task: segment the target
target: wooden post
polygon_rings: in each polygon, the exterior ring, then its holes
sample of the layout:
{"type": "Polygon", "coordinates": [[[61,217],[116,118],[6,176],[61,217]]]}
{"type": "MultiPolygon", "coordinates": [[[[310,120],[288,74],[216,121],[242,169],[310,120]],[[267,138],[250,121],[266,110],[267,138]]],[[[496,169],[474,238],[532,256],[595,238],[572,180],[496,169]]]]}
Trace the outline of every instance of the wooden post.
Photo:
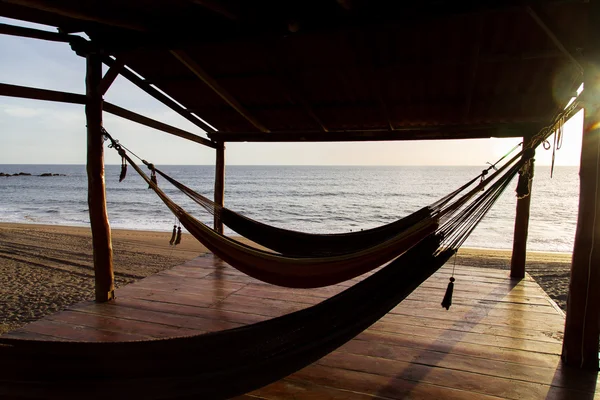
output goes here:
{"type": "Polygon", "coordinates": [[[86,91],[87,101],[85,109],[87,126],[87,163],[88,185],[88,202],[92,235],[93,257],[95,276],[95,298],[97,302],[105,302],[114,298],[114,278],[112,256],[111,232],[107,214],[104,171],[104,156],[103,147],[104,143],[102,131],[102,106],[103,100],[98,88],[102,78],[102,65],[101,58],[96,54],[88,54],[87,58],[86,91]]]}
{"type": "Polygon", "coordinates": [[[566,364],[580,368],[597,370],[599,365],[598,357],[600,332],[599,328],[600,316],[600,147],[600,89],[598,85],[600,81],[600,51],[594,49],[593,54],[588,53],[586,47],[586,57],[592,56],[585,61],[583,98],[585,107],[585,114],[580,167],[580,182],[579,209],[567,303],[567,312],[562,357],[566,364]]]}
{"type": "MultiPolygon", "coordinates": [[[[225,171],[225,147],[224,142],[219,142],[216,151],[215,183],[214,198],[214,202],[222,207],[224,204],[224,193],[225,171]]],[[[214,222],[214,229],[218,232],[223,234],[223,224],[218,215],[215,215],[214,222]]]]}
{"type": "Polygon", "coordinates": [[[584,124],[580,165],[580,179],[579,208],[567,302],[567,311],[562,353],[562,359],[568,365],[576,367],[597,370],[599,366],[598,356],[600,331],[600,168],[600,46],[597,42],[596,28],[600,22],[600,4],[592,1],[588,6],[587,21],[583,21],[587,26],[583,63],[584,73],[584,90],[581,96],[584,104],[584,124]]]}
{"type": "MultiPolygon", "coordinates": [[[[530,211],[531,193],[531,183],[530,179],[533,175],[534,162],[531,158],[530,165],[530,174],[520,174],[519,177],[518,187],[529,186],[529,195],[524,197],[518,198],[517,202],[513,243],[513,248],[511,262],[511,270],[510,277],[517,279],[523,279],[525,276],[526,252],[530,211]]],[[[524,136],[523,141],[523,148],[531,147],[531,136],[524,136]]]]}

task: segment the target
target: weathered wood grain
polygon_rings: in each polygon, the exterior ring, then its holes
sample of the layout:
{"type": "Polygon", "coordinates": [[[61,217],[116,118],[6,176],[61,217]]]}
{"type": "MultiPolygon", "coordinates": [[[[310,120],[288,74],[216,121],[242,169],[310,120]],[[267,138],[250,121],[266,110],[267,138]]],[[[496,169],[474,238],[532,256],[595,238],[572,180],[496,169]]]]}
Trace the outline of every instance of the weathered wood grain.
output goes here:
{"type": "MultiPolygon", "coordinates": [[[[521,281],[510,280],[509,271],[465,267],[458,268],[454,303],[448,312],[440,304],[451,268],[443,267],[408,298],[370,328],[328,356],[288,377],[239,398],[248,399],[320,398],[327,399],[379,399],[402,398],[429,399],[570,398],[593,399],[598,379],[595,373],[575,371],[561,364],[560,357],[564,318],[541,288],[528,275],[521,281]]],[[[118,290],[116,300],[101,304],[84,302],[5,335],[9,337],[45,340],[87,340],[110,341],[179,336],[226,329],[262,321],[316,304],[344,290],[350,283],[316,289],[288,289],[257,282],[209,255],[201,257],[118,290]]]]}

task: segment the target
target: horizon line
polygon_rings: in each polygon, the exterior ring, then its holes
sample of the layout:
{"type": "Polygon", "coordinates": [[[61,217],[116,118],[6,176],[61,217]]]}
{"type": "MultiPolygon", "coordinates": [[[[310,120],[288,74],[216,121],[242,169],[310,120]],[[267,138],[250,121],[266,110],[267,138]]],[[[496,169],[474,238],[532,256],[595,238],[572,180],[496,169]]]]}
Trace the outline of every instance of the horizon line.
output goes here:
{"type": "MultiPolygon", "coordinates": [[[[226,164],[226,166],[253,167],[251,166],[270,167],[353,167],[486,167],[490,165],[486,164],[444,164],[446,165],[438,164],[226,164]]],[[[68,163],[64,164],[54,163],[0,163],[0,165],[13,166],[17,165],[28,166],[47,166],[51,165],[60,166],[86,166],[86,163],[68,163]]],[[[158,164],[164,166],[215,166],[215,164],[158,164]]],[[[554,167],[579,167],[579,164],[571,165],[556,165],[555,163],[554,167]]],[[[535,164],[536,167],[551,167],[551,164],[535,164]]],[[[119,166],[122,164],[112,163],[108,163],[104,166],[119,166]]]]}

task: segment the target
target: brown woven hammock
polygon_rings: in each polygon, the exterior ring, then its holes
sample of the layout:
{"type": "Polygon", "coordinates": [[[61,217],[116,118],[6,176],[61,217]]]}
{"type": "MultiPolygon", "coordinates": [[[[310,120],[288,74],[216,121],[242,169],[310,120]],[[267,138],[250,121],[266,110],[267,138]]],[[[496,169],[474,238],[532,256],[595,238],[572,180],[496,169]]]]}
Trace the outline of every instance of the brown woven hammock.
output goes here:
{"type": "Polygon", "coordinates": [[[371,247],[395,236],[407,229],[432,213],[431,207],[426,207],[398,220],[382,226],[355,232],[332,234],[317,234],[295,231],[272,226],[262,223],[215,203],[211,200],[166,174],[152,164],[146,163],[150,168],[211,214],[218,216],[221,222],[240,235],[266,248],[289,256],[304,257],[312,257],[338,255],[353,252],[371,247]]]}
{"type": "Polygon", "coordinates": [[[392,238],[369,248],[341,255],[314,257],[291,257],[272,253],[251,247],[221,234],[202,223],[172,201],[132,160],[127,160],[146,181],[189,232],[212,252],[243,273],[265,282],[277,285],[296,288],[310,288],[326,286],[342,282],[372,270],[394,259],[434,232],[438,227],[438,219],[429,213],[409,228],[392,238]]]}
{"type": "MultiPolygon", "coordinates": [[[[138,157],[151,171],[150,180],[156,184],[156,173],[161,176],[183,193],[211,214],[217,216],[221,222],[242,236],[266,248],[285,255],[295,257],[315,257],[340,255],[354,252],[372,247],[396,236],[418,223],[424,218],[431,216],[436,210],[442,207],[476,182],[484,179],[488,172],[501,162],[520,146],[517,145],[495,163],[486,168],[477,176],[462,186],[431,205],[398,220],[379,227],[354,232],[333,234],[317,234],[295,231],[271,226],[252,219],[220,205],[164,173],[153,164],[146,161],[131,152],[133,156],[138,157]]],[[[120,181],[124,178],[126,170],[126,161],[129,157],[124,153],[125,148],[112,138],[108,132],[104,131],[105,135],[112,143],[110,147],[114,147],[122,155],[123,163],[120,181]]]]}
{"type": "Polygon", "coordinates": [[[218,216],[221,222],[240,235],[266,248],[289,256],[304,257],[326,256],[344,254],[368,248],[391,238],[399,234],[432,213],[435,208],[450,200],[487,174],[494,166],[488,168],[461,187],[430,206],[425,207],[401,219],[378,227],[354,232],[333,234],[318,234],[295,231],[272,226],[262,223],[215,203],[211,200],[166,174],[152,164],[142,160],[151,170],[153,174],[157,173],[183,193],[211,214],[218,216]]]}
{"type": "Polygon", "coordinates": [[[448,217],[478,193],[489,181],[493,181],[500,173],[520,159],[520,152],[495,173],[449,205],[447,197],[435,203],[435,207],[428,208],[429,212],[411,226],[389,239],[365,249],[340,255],[315,257],[292,257],[268,252],[251,247],[217,232],[192,216],[170,199],[151,178],[147,176],[116,142],[112,142],[122,157],[126,159],[175,215],[189,232],[212,252],[235,268],[248,275],[265,282],[277,285],[295,288],[309,288],[320,287],[339,283],[366,273],[391,261],[437,230],[442,216],[448,217]]]}

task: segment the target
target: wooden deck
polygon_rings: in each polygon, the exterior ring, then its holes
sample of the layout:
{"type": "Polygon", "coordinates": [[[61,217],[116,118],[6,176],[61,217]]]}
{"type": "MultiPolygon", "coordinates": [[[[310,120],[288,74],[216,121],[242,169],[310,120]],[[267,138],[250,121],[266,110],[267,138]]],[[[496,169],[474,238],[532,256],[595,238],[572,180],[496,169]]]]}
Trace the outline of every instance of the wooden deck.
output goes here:
{"type": "MultiPolygon", "coordinates": [[[[390,399],[406,398],[417,399],[600,399],[600,391],[595,395],[598,374],[568,369],[560,363],[561,342],[565,316],[539,286],[528,276],[520,282],[513,282],[507,277],[508,271],[457,266],[453,306],[447,311],[440,307],[451,268],[444,267],[390,313],[352,341],[315,363],[280,381],[240,397],[250,399],[390,399]]],[[[271,318],[312,305],[342,290],[352,282],[322,289],[292,290],[268,285],[243,275],[211,255],[206,255],[118,290],[116,301],[104,304],[82,303],[6,334],[11,337],[53,340],[85,340],[92,341],[133,340],[194,334],[230,328],[271,318]]]]}

